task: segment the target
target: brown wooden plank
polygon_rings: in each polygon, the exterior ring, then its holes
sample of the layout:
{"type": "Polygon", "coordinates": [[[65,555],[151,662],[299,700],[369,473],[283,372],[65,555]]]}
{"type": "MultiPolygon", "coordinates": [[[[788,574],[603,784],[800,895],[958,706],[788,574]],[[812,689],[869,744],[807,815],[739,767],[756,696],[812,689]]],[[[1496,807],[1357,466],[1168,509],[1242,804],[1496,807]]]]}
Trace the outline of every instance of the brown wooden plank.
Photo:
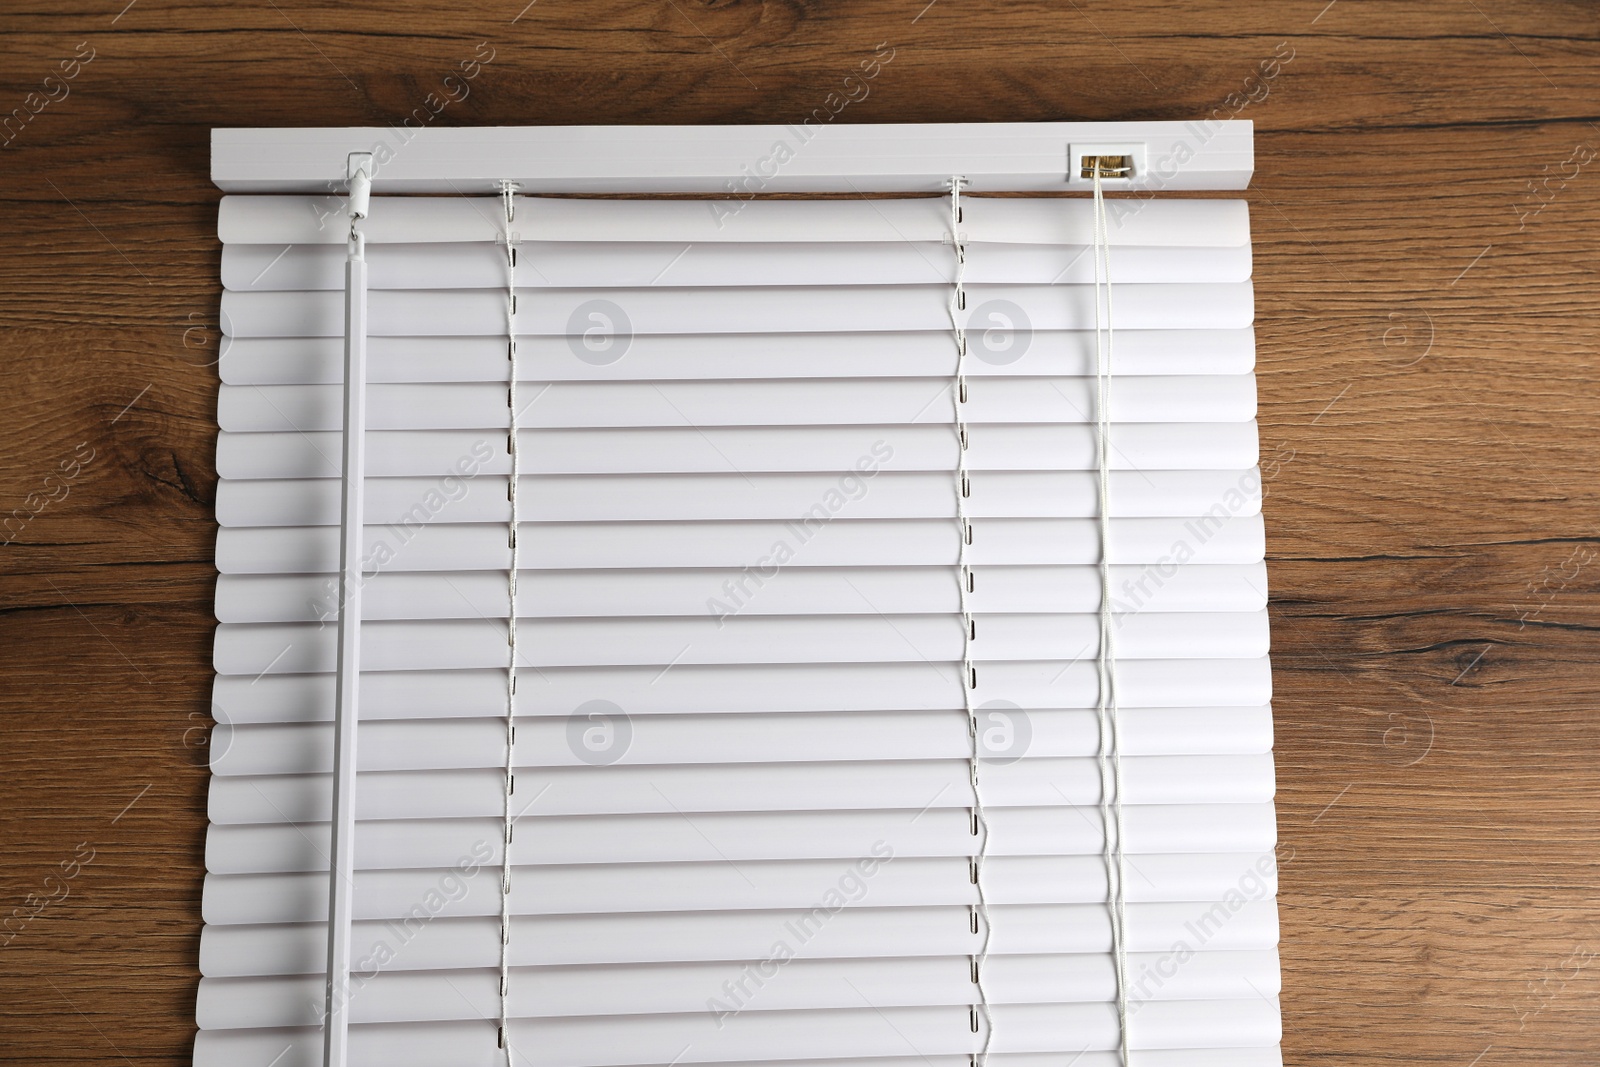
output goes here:
{"type": "Polygon", "coordinates": [[[1201,117],[1260,90],[1260,63],[1286,42],[1295,56],[1238,115],[1258,123],[1255,235],[1263,454],[1278,468],[1267,487],[1279,764],[1286,1062],[1324,1064],[1591,1064],[1600,1041],[1597,980],[1595,699],[1600,686],[1600,459],[1596,340],[1600,171],[1561,172],[1577,145],[1600,146],[1594,118],[1600,35],[1594,5],[1546,0],[1485,3],[1163,0],[1157,3],[859,4],[804,2],[585,3],[489,4],[116,3],[97,8],[44,6],[3,16],[0,107],[15,107],[86,40],[96,56],[0,153],[0,354],[0,519],[19,506],[82,444],[95,458],[0,550],[1,913],[21,904],[84,841],[96,852],[69,890],[0,950],[0,1062],[184,1064],[190,1050],[207,775],[198,731],[209,709],[215,429],[216,193],[207,180],[210,126],[384,124],[399,119],[484,40],[496,57],[439,123],[786,122],[806,114],[880,40],[896,54],[844,122],[1201,117]]]}

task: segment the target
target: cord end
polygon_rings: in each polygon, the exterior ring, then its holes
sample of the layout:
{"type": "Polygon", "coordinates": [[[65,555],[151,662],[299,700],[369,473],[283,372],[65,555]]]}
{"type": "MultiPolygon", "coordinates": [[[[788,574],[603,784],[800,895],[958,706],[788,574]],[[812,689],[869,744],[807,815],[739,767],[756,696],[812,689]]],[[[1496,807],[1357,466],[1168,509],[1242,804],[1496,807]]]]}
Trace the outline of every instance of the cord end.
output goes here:
{"type": "Polygon", "coordinates": [[[349,153],[347,164],[347,175],[349,202],[349,213],[353,223],[368,216],[370,208],[370,198],[375,167],[373,154],[367,152],[349,153]]]}
{"type": "Polygon", "coordinates": [[[349,153],[347,160],[348,209],[350,217],[348,252],[352,260],[364,259],[364,236],[357,225],[369,214],[372,182],[375,165],[372,153],[349,153]]]}

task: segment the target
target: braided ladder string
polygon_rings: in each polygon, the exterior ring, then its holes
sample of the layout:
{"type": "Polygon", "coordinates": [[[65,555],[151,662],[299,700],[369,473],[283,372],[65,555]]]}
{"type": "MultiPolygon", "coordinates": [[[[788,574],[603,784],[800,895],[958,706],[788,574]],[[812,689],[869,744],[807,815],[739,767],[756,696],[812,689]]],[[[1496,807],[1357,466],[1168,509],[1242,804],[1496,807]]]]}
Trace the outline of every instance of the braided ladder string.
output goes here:
{"type": "Polygon", "coordinates": [[[505,1053],[505,1063],[510,1067],[513,1055],[509,1027],[509,1001],[512,863],[515,726],[514,722],[518,659],[517,615],[518,605],[517,586],[520,560],[518,539],[520,455],[517,437],[517,401],[518,367],[516,333],[517,300],[515,286],[516,251],[514,182],[501,182],[505,232],[507,290],[506,310],[509,366],[507,447],[510,460],[508,499],[510,513],[508,531],[508,661],[505,717],[506,721],[499,963],[500,968],[498,1045],[505,1053]]]}
{"type": "Polygon", "coordinates": [[[961,226],[960,190],[966,179],[957,175],[950,180],[951,237],[957,263],[949,307],[957,352],[954,386],[954,423],[957,437],[956,498],[959,541],[958,569],[959,601],[963,632],[961,678],[970,742],[969,781],[973,804],[970,816],[970,832],[977,840],[969,868],[969,877],[976,890],[977,906],[970,913],[971,933],[983,935],[978,952],[970,958],[971,977],[978,1000],[969,1013],[972,1033],[979,1033],[981,1015],[983,1038],[981,1049],[972,1062],[980,1067],[986,1063],[994,1032],[993,1018],[985,981],[985,968],[993,933],[983,872],[991,834],[979,784],[979,766],[982,752],[975,703],[977,680],[974,653],[976,622],[970,603],[976,582],[968,560],[973,533],[968,513],[971,483],[968,465],[969,433],[966,418],[968,395],[966,372],[968,346],[964,321],[966,302],[964,283],[966,252],[961,226]]]}

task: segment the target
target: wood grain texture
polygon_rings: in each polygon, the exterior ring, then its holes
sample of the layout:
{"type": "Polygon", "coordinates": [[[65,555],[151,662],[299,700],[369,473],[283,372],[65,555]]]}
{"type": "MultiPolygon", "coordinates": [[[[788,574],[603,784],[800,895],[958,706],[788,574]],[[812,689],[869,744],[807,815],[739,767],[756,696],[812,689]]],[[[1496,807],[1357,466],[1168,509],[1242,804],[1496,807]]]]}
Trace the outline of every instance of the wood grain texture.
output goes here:
{"type": "Polygon", "coordinates": [[[1599,139],[1600,9],[1582,0],[1025,2],[752,0],[321,3],[17,4],[0,17],[0,116],[76,53],[95,57],[0,150],[0,354],[0,517],[54,494],[0,549],[0,915],[57,896],[0,948],[0,1063],[186,1064],[192,1039],[206,791],[203,741],[209,718],[218,268],[207,131],[213,126],[386,124],[406,114],[482,41],[495,51],[469,98],[441,113],[438,124],[786,122],[808,113],[862,56],[887,41],[895,56],[842,122],[1196,118],[1218,110],[1258,124],[1252,204],[1278,726],[1285,1057],[1289,1064],[1592,1065],[1600,1047],[1600,768],[1600,647],[1600,400],[1596,384],[1600,201],[1599,139]],[[1294,56],[1266,83],[1258,65],[1285,48],[1294,56]]]}

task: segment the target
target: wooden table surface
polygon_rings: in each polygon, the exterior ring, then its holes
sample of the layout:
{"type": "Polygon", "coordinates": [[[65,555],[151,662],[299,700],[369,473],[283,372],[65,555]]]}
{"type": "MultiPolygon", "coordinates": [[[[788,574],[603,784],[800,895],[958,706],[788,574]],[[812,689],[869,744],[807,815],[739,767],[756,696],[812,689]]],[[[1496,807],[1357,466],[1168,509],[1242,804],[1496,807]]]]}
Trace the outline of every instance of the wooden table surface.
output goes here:
{"type": "Polygon", "coordinates": [[[1590,1065],[1600,1062],[1597,690],[1600,686],[1600,405],[1595,388],[1600,218],[1600,7],[1576,0],[1030,2],[735,0],[339,4],[110,0],[97,4],[13,4],[0,18],[0,109],[15,109],[0,152],[0,515],[9,515],[0,554],[0,913],[34,915],[0,936],[0,1063],[186,1064],[192,1040],[210,718],[219,264],[207,145],[212,126],[383,125],[413,112],[462,61],[492,59],[434,124],[781,123],[806,115],[880,44],[893,58],[837,122],[1247,118],[1257,123],[1257,172],[1251,191],[1276,691],[1285,1060],[1291,1064],[1590,1065]]]}

